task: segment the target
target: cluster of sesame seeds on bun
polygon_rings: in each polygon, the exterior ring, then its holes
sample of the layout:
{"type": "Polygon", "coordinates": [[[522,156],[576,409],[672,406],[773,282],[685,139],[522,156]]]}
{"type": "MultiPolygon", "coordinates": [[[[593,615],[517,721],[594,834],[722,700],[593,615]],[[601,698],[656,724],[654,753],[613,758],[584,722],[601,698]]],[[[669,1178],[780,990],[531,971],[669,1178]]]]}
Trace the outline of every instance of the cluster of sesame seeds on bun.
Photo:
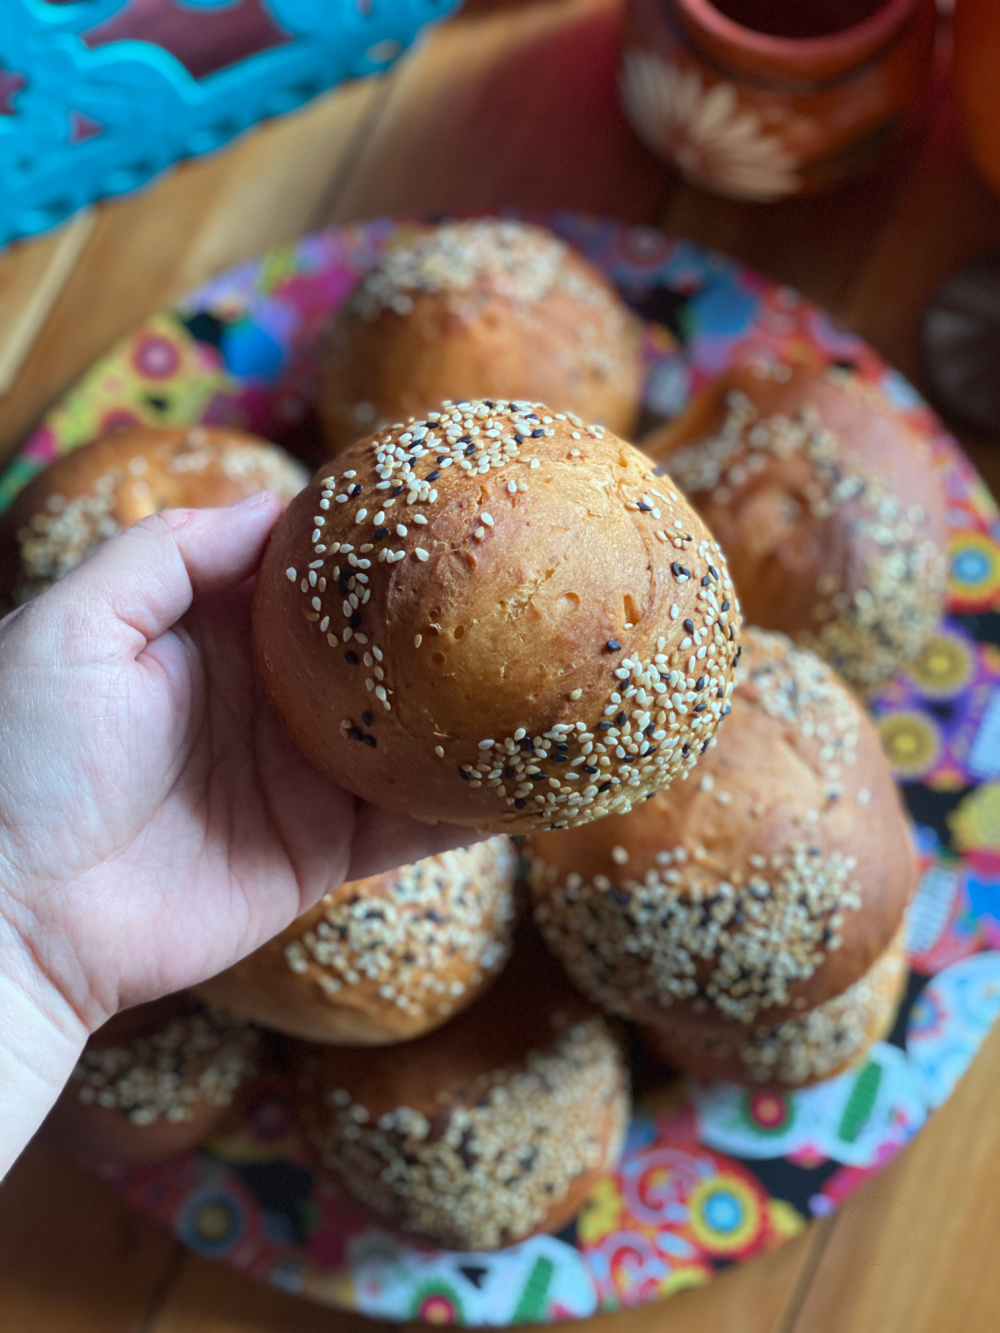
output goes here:
{"type": "Polygon", "coordinates": [[[586,305],[603,307],[618,316],[619,307],[603,284],[588,280],[571,260],[574,254],[564,242],[548,230],[512,220],[488,218],[453,222],[402,233],[388,248],[379,265],[368,273],[352,299],[363,318],[373,319],[387,309],[404,316],[412,312],[414,296],[419,293],[443,295],[459,314],[491,295],[500,296],[517,305],[534,304],[560,286],[586,305]]]}
{"type": "MultiPolygon", "coordinates": [[[[732,374],[716,413],[703,431],[670,452],[663,464],[723,540],[752,620],[790,633],[825,658],[857,688],[866,691],[878,686],[918,653],[941,613],[946,582],[944,501],[926,445],[902,420],[880,390],[852,373],[832,366],[821,377],[783,364],[755,363],[732,374]],[[739,512],[771,487],[775,496],[782,487],[788,524],[816,528],[815,537],[793,536],[776,523],[771,540],[797,551],[800,567],[794,578],[813,580],[803,611],[797,611],[797,591],[790,589],[782,604],[762,605],[758,568],[768,535],[749,531],[739,512]],[[775,382],[773,411],[763,405],[775,382]]],[[[700,418],[704,407],[694,404],[691,419],[700,418]]],[[[683,423],[671,429],[683,440],[683,423]]]]}
{"type": "MultiPolygon", "coordinates": [[[[357,759],[334,756],[318,736],[316,711],[294,736],[312,759],[361,796],[390,800],[384,785],[376,785],[380,746],[427,738],[421,756],[449,775],[446,809],[406,812],[517,833],[535,827],[574,826],[610,811],[623,810],[692,767],[726,712],[738,652],[739,609],[720,549],[671,485],[656,475],[639,452],[573,414],[551,412],[542,403],[471,401],[445,404],[426,418],[399,424],[349,448],[292,505],[265,558],[265,571],[282,561],[281,576],[299,595],[299,613],[330,654],[326,715],[343,700],[339,725],[343,747],[356,747],[357,759]],[[595,631],[591,648],[575,643],[567,663],[546,660],[556,647],[541,637],[553,620],[546,603],[533,661],[526,663],[539,676],[567,678],[577,671],[584,683],[559,692],[550,707],[531,706],[541,691],[526,685],[499,719],[500,703],[514,693],[502,659],[497,661],[494,692],[481,711],[498,721],[492,734],[472,732],[475,715],[444,714],[444,682],[434,674],[443,639],[451,633],[447,593],[456,583],[456,569],[472,586],[484,566],[495,571],[496,599],[488,610],[504,621],[477,663],[483,689],[492,691],[489,656],[506,650],[500,636],[511,635],[522,662],[525,609],[549,595],[551,571],[535,572],[533,505],[548,506],[547,515],[560,501],[560,488],[573,487],[609,508],[641,556],[641,590],[618,597],[616,619],[595,631]],[[393,711],[406,706],[400,676],[422,701],[390,727],[393,711]],[[400,625],[408,621],[419,627],[401,643],[400,625]]],[[[278,663],[282,647],[263,599],[281,596],[266,576],[254,610],[258,660],[272,700],[290,722],[302,698],[287,701],[278,663]]],[[[621,550],[595,521],[587,532],[609,567],[621,550]]],[[[560,527],[558,565],[575,559],[579,536],[560,527]]],[[[585,606],[587,571],[564,601],[585,606]]],[[[590,515],[573,496],[574,522],[590,515]]]]}
{"type": "Polygon", "coordinates": [[[571,1024],[543,1048],[530,1050],[516,1067],[499,1068],[457,1089],[442,1087],[438,1108],[425,1111],[402,1104],[376,1115],[348,1089],[337,1085],[336,1054],[332,1053],[310,1081],[322,1083],[311,1113],[304,1117],[307,1136],[321,1163],[357,1198],[404,1229],[458,1250],[491,1250],[525,1238],[540,1227],[579,1178],[611,1170],[620,1152],[629,1114],[626,1081],[619,1045],[603,1018],[595,1017],[571,1024]]]}
{"type": "Polygon", "coordinates": [[[369,1003],[383,1002],[417,1021],[442,1021],[503,967],[509,955],[517,908],[515,893],[518,854],[508,838],[496,838],[470,848],[446,852],[370,881],[355,881],[326,896],[308,918],[307,929],[292,927],[284,935],[283,953],[289,970],[316,984],[322,994],[335,1004],[347,993],[360,987],[369,992],[369,1003]]]}
{"type": "Polygon", "coordinates": [[[141,427],[113,433],[82,446],[56,461],[16,498],[9,519],[14,523],[21,574],[13,598],[18,604],[31,599],[76,567],[98,543],[119,533],[139,519],[168,507],[203,507],[228,504],[267,488],[287,501],[306,483],[307,475],[301,465],[271,443],[239,432],[194,426],[189,429],[141,427]]]}
{"type": "Polygon", "coordinates": [[[904,817],[877,737],[855,700],[826,664],[781,636],[748,628],[732,716],[717,745],[687,782],[655,796],[629,815],[572,833],[533,835],[529,868],[537,920],[548,943],[584,992],[603,1007],[643,1023],[693,1017],[705,1028],[794,1015],[852,984],[892,936],[913,890],[913,859],[904,817]]]}
{"type": "Polygon", "coordinates": [[[227,1107],[241,1084],[254,1072],[259,1033],[248,1025],[218,1014],[197,1012],[175,1017],[161,1029],[135,1037],[125,1045],[87,1046],[70,1079],[80,1104],[123,1113],[131,1124],[141,1128],[162,1121],[174,1124],[189,1121],[204,1106],[227,1107]]]}
{"type": "Polygon", "coordinates": [[[705,1033],[682,1025],[643,1031],[643,1037],[655,1054],[675,1067],[704,1079],[734,1080],[781,1087],[798,1087],[832,1077],[860,1060],[873,1042],[883,1037],[892,1024],[908,972],[902,933],[859,980],[842,993],[803,1014],[771,1027],[757,1027],[725,1033],[705,1033]]]}

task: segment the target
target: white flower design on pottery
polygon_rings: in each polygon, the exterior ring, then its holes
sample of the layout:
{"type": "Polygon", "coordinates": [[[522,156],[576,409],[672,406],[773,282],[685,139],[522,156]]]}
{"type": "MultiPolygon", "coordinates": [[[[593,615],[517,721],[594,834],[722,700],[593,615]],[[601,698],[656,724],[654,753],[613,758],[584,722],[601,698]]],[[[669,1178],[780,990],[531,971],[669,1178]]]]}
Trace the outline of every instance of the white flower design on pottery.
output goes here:
{"type": "Polygon", "coordinates": [[[759,112],[740,106],[738,90],[731,82],[713,82],[706,87],[697,71],[670,64],[652,54],[633,50],[624,52],[621,86],[623,100],[633,124],[651,149],[670,159],[692,180],[726,195],[755,200],[771,200],[798,192],[800,185],[796,170],[800,160],[783,137],[768,131],[759,112]]]}

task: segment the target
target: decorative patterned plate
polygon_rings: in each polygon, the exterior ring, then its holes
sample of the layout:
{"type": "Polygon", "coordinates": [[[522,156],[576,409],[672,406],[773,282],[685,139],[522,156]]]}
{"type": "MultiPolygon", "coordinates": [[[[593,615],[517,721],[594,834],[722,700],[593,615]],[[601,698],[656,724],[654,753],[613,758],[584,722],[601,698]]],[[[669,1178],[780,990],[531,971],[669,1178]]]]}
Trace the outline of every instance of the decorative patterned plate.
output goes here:
{"type": "MultiPolygon", "coordinates": [[[[264,1078],[236,1123],[203,1150],[161,1166],[117,1171],[111,1177],[125,1196],[195,1250],[288,1290],[377,1317],[482,1325],[567,1319],[633,1306],[708,1280],[722,1267],[749,1259],[799,1232],[810,1217],[826,1215],[895,1155],[953,1090],[1000,1011],[1000,522],[985,486],[909,385],[860,341],[794,292],[691,244],[613,222],[557,214],[544,220],[604,270],[647,321],[647,408],[673,414],[703,382],[751,344],[779,355],[807,344],[881,382],[903,411],[935,432],[935,454],[952,512],[950,596],[947,618],[918,661],[875,701],[874,713],[916,827],[924,871],[909,923],[910,985],[894,1030],[859,1068],[811,1089],[782,1095],[675,1081],[640,1099],[619,1172],[599,1187],[571,1229],[493,1255],[437,1253],[401,1239],[309,1170],[278,1083],[264,1078]]],[[[117,422],[234,423],[295,446],[308,438],[317,379],[317,335],[401,223],[378,221],[314,236],[225,274],[147,324],[100,361],[48,416],[0,482],[0,505],[51,459],[117,422]]]]}

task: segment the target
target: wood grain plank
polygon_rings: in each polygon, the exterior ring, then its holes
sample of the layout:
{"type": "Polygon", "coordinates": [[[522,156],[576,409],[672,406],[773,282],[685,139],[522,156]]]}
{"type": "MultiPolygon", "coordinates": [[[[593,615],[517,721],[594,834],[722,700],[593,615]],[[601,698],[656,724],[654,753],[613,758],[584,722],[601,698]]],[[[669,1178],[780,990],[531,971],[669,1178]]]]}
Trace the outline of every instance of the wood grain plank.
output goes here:
{"type": "Polygon", "coordinates": [[[1000,1028],[993,1032],[953,1096],[892,1165],[856,1194],[832,1220],[829,1239],[791,1333],[996,1333],[1000,1308],[1000,1267],[996,1260],[996,1240],[1000,1232],[1000,1100],[995,1093],[1000,1082],[1000,1028]]]}
{"type": "Polygon", "coordinates": [[[0,1188],[0,1327],[7,1333],[137,1333],[178,1252],[177,1243],[140,1217],[104,1183],[51,1148],[35,1142],[23,1155],[0,1188]]]}
{"type": "Polygon", "coordinates": [[[15,244],[0,256],[0,399],[13,384],[29,350],[78,258],[95,224],[94,210],[83,211],[52,235],[37,240],[15,244]]]}
{"type": "Polygon", "coordinates": [[[183,164],[140,195],[98,206],[95,228],[26,357],[12,390],[0,401],[0,461],[12,451],[50,403],[117,340],[148,316],[215,272],[296,237],[315,224],[345,163],[351,162],[359,134],[364,135],[368,117],[384,90],[374,79],[334,91],[302,111],[260,127],[220,154],[183,164]]]}
{"type": "Polygon", "coordinates": [[[192,1254],[185,1254],[168,1291],[143,1328],[141,1333],[292,1333],[380,1333],[398,1333],[399,1325],[383,1323],[314,1304],[260,1285],[237,1273],[192,1254]]]}
{"type": "Polygon", "coordinates": [[[331,222],[351,221],[380,214],[454,212],[516,208],[571,208],[643,222],[653,219],[669,188],[666,170],[647,153],[627,125],[617,103],[616,80],[620,10],[619,0],[549,0],[511,11],[474,16],[440,27],[398,70],[384,108],[365,151],[331,211],[331,222]]]}

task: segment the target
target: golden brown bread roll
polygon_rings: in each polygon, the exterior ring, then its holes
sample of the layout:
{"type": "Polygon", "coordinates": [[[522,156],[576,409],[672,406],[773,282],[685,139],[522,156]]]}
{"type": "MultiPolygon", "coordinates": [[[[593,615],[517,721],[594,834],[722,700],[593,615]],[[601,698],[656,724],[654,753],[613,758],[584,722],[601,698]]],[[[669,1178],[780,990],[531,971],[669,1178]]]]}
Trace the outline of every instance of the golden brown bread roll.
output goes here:
{"type": "Polygon", "coordinates": [[[639,413],[642,377],[638,325],[605,277],[551,233],[520,222],[485,219],[403,230],[337,316],[331,332],[321,396],[321,415],[332,454],[379,426],[423,415],[448,399],[491,397],[540,399],[628,436],[639,413]]]}
{"type": "Polygon", "coordinates": [[[57,460],[19,493],[3,521],[4,572],[16,603],[27,601],[78,565],[95,545],[149,515],[173,507],[226,507],[268,488],[287,503],[302,487],[309,476],[302,465],[274,444],[231,428],[188,428],[137,427],[113,433],[81,446],[57,460]]]}
{"type": "Polygon", "coordinates": [[[665,1027],[687,1022],[700,1032],[723,1032],[734,1023],[776,1025],[838,996],[865,974],[893,940],[916,884],[915,856],[901,802],[875,729],[851,693],[819,659],[780,636],[748,627],[731,715],[693,774],[630,812],[581,829],[532,836],[530,873],[538,920],[547,941],[580,987],[596,1002],[637,1022],[665,1027]]]}
{"type": "Polygon", "coordinates": [[[927,443],[877,388],[844,369],[780,364],[740,366],[710,384],[677,420],[643,442],[697,508],[726,553],[746,621],[785,632],[823,656],[855,687],[865,692],[881,685],[917,654],[941,616],[945,594],[947,530],[946,500],[927,443]]]}
{"type": "Polygon", "coordinates": [[[500,833],[578,824],[612,811],[623,811],[692,766],[725,711],[737,648],[738,614],[719,547],[667,479],[656,478],[643,454],[603,430],[545,407],[490,401],[454,407],[357,443],[316,475],[275,527],[257,581],[254,609],[254,652],[268,695],[304,754],[345,788],[391,811],[500,833]]]}
{"type": "Polygon", "coordinates": [[[732,1026],[728,1032],[706,1032],[684,1023],[641,1029],[642,1040],[653,1054],[677,1069],[707,1081],[720,1080],[781,1089],[807,1085],[833,1077],[861,1061],[873,1043],[883,1038],[891,1030],[906,983],[908,972],[902,929],[887,949],[849,989],[800,1016],[775,1025],[732,1026]]]}
{"type": "Polygon", "coordinates": [[[100,1162],[144,1162],[160,1160],[190,1149],[203,1141],[223,1118],[238,1089],[254,1072],[260,1034],[247,1024],[201,1008],[190,996],[181,994],[121,1012],[91,1036],[67,1086],[46,1121],[46,1136],[78,1156],[100,1162]]]}
{"type": "Polygon", "coordinates": [[[522,939],[500,980],[472,1006],[437,1031],[397,1047],[371,1049],[301,1046],[297,1052],[296,1097],[303,1130],[322,1167],[352,1194],[404,1230],[453,1250],[492,1250],[539,1232],[558,1230],[576,1214],[601,1176],[615,1169],[628,1119],[627,1074],[618,1038],[606,1021],[571,986],[537,941],[522,939]]]}
{"type": "Polygon", "coordinates": [[[203,999],[270,1028],[317,1042],[378,1045],[411,1039],[438,1026],[492,983],[508,958],[516,913],[515,885],[519,856],[508,838],[496,838],[470,848],[446,852],[401,869],[340,886],[270,942],[223,973],[195,988],[203,999]]]}

